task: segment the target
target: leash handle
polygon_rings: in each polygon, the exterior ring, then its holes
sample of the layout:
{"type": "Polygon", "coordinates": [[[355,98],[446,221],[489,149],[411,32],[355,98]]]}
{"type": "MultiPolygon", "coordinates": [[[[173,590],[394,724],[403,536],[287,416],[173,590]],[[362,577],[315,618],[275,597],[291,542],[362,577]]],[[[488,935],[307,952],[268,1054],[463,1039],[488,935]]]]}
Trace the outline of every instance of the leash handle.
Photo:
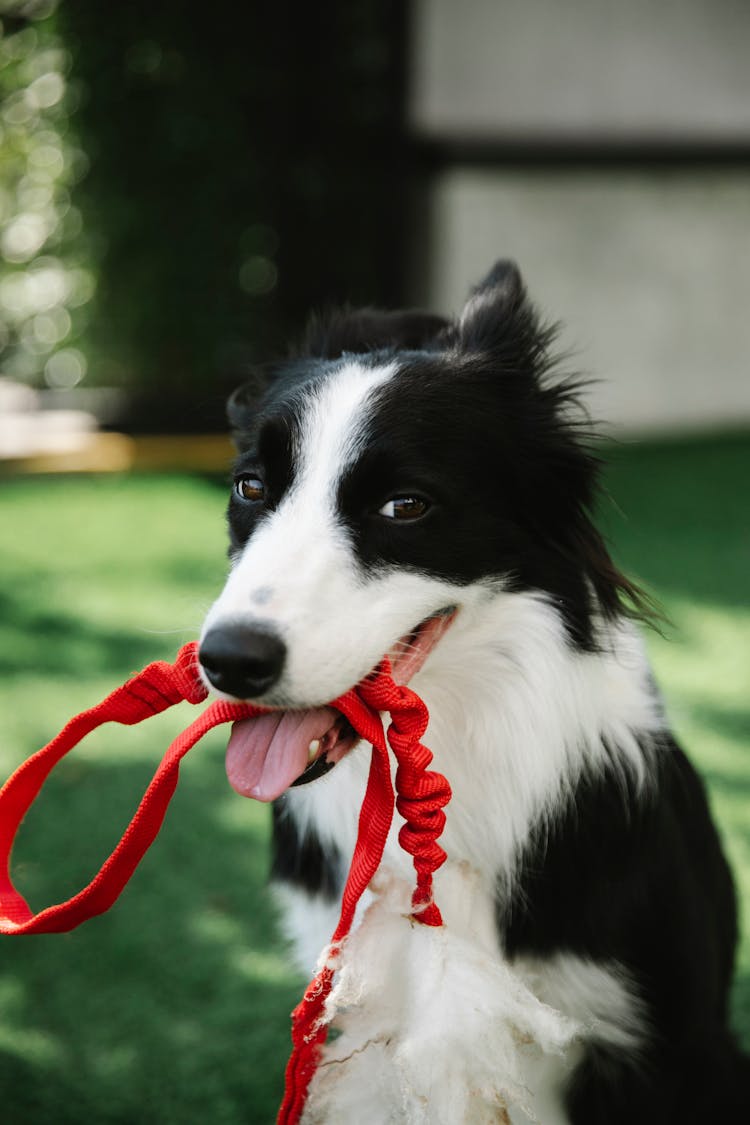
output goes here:
{"type": "Polygon", "coordinates": [[[67,932],[88,919],[107,910],[115,902],[159,830],[177,783],[180,761],[185,754],[212,726],[257,714],[260,708],[216,700],[174,741],[167,750],[122,839],[90,883],[70,899],[34,913],[14,886],[10,874],[10,855],[19,826],[54,766],[89,733],[108,721],[132,726],[184,700],[198,705],[209,695],[197,674],[197,642],[184,645],[173,664],[162,661],[152,663],[94,707],[74,717],[51,742],[21,765],[0,790],[0,935],[67,932]]]}

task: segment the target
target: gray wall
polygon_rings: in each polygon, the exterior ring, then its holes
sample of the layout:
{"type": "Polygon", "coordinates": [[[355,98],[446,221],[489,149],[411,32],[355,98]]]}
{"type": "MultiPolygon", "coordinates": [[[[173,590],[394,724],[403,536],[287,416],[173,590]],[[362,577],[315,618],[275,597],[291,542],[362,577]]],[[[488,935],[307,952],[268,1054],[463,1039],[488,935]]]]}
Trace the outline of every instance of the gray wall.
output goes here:
{"type": "Polygon", "coordinates": [[[531,145],[575,139],[592,146],[587,167],[474,168],[457,164],[431,178],[424,199],[428,247],[414,262],[413,299],[442,312],[460,308],[468,289],[499,255],[516,257],[534,295],[551,318],[565,321],[564,345],[577,353],[572,365],[601,380],[591,393],[591,412],[617,432],[712,428],[750,424],[750,163],[713,167],[710,160],[670,167],[596,166],[596,144],[601,141],[709,147],[728,138],[750,150],[750,4],[695,0],[619,3],[487,0],[419,0],[411,126],[419,136],[449,140],[480,136],[501,143],[521,138],[531,145]]]}
{"type": "Polygon", "coordinates": [[[524,138],[597,137],[608,139],[676,137],[713,142],[750,138],[750,4],[744,0],[415,0],[416,22],[412,94],[412,122],[423,134],[524,138]]]}

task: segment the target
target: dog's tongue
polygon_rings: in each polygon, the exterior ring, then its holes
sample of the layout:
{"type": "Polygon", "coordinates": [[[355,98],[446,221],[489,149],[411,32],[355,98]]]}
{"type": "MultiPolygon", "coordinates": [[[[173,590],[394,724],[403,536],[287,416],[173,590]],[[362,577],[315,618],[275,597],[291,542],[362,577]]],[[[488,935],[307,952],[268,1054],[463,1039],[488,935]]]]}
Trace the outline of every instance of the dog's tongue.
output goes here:
{"type": "Polygon", "coordinates": [[[310,743],[314,740],[321,740],[339,716],[332,708],[323,707],[302,711],[276,711],[236,722],[233,726],[226,753],[226,772],[231,785],[241,795],[264,801],[272,801],[282,794],[302,773],[307,766],[310,743]]]}
{"type": "MultiPolygon", "coordinates": [[[[323,706],[306,710],[273,711],[234,723],[226,752],[226,770],[230,784],[241,795],[264,801],[273,801],[299,778],[310,762],[310,744],[316,740],[319,744],[317,756],[327,755],[328,764],[333,764],[351,747],[351,740],[341,739],[339,729],[333,729],[343,716],[331,707],[323,706]]],[[[418,672],[430,652],[454,619],[456,611],[439,613],[423,621],[414,633],[398,642],[390,654],[393,677],[396,683],[405,684],[418,672]]]]}

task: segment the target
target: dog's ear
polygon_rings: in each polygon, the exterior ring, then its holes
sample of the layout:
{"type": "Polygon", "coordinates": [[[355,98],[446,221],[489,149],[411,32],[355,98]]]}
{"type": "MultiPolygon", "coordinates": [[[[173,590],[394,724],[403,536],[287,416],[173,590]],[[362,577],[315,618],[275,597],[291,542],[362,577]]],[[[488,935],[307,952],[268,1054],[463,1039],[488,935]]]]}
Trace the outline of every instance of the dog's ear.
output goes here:
{"type": "Polygon", "coordinates": [[[231,429],[231,437],[239,453],[248,448],[250,433],[260,400],[268,388],[271,378],[269,370],[259,367],[253,369],[248,378],[230,397],[227,403],[226,412],[231,429]]]}
{"type": "Polygon", "coordinates": [[[520,272],[515,262],[505,259],[497,261],[485,278],[474,288],[459,318],[456,332],[458,345],[469,351],[492,350],[508,332],[509,327],[520,318],[525,319],[532,314],[520,272]]]}
{"type": "Polygon", "coordinates": [[[327,359],[337,359],[346,353],[359,354],[384,350],[419,350],[433,346],[448,323],[445,318],[419,310],[387,311],[371,308],[353,309],[346,307],[321,315],[314,315],[308,323],[300,350],[301,354],[327,359]]]}

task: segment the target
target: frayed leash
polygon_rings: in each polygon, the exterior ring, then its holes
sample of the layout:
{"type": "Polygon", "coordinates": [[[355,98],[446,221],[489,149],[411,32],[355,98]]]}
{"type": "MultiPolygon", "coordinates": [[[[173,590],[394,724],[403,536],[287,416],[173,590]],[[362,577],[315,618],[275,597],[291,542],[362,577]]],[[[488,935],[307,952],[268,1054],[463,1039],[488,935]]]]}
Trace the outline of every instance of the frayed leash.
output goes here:
{"type": "Polygon", "coordinates": [[[332,705],[343,712],[358,732],[372,745],[373,750],[367,786],[360,814],[357,842],[343,895],[340,919],[331,941],[332,957],[310,984],[292,1016],[293,1051],[287,1067],[285,1093],[277,1125],[294,1125],[299,1121],[327,1032],[323,1011],[333,983],[337,955],[351,929],[356,906],[380,864],[393,817],[394,797],[387,746],[379,712],[390,712],[391,720],[387,737],[398,764],[396,775],[396,807],[405,821],[399,833],[399,843],[413,858],[418,880],[412,896],[413,919],[428,926],[442,926],[442,916],[432,897],[432,875],[447,857],[436,841],[446,823],[444,809],[452,793],[445,777],[428,769],[433,754],[420,742],[430,716],[424,703],[413,691],[392,681],[388,665],[332,705]]]}
{"type": "MultiPolygon", "coordinates": [[[[397,760],[395,805],[405,822],[398,835],[400,844],[413,858],[417,881],[412,897],[413,919],[428,926],[442,926],[440,911],[432,898],[432,875],[447,857],[437,842],[445,823],[444,807],[452,795],[446,778],[428,768],[433,756],[421,742],[429,717],[425,704],[412,690],[393,681],[387,659],[376,672],[330,705],[344,715],[362,738],[373,746],[365,798],[360,813],[357,840],[343,896],[340,918],[331,941],[332,957],[308,987],[292,1018],[292,1053],[287,1066],[284,1098],[278,1117],[279,1125],[293,1125],[300,1120],[327,1031],[323,1008],[332,988],[337,955],[351,929],[357,904],[379,866],[393,818],[394,800],[388,749],[389,744],[397,760]],[[391,717],[386,739],[380,715],[386,711],[391,717]]],[[[34,913],[14,886],[10,874],[10,853],[20,824],[54,766],[90,732],[108,721],[132,726],[183,701],[200,704],[208,694],[198,674],[198,645],[194,642],[182,647],[174,664],[159,661],[149,665],[97,705],[72,719],[54,739],[19,767],[0,791],[0,935],[65,932],[107,909],[116,901],[160,828],[177,784],[180,760],[212,727],[262,714],[266,709],[249,704],[215,700],[169,747],[120,842],[90,883],[71,899],[34,913]]]]}

